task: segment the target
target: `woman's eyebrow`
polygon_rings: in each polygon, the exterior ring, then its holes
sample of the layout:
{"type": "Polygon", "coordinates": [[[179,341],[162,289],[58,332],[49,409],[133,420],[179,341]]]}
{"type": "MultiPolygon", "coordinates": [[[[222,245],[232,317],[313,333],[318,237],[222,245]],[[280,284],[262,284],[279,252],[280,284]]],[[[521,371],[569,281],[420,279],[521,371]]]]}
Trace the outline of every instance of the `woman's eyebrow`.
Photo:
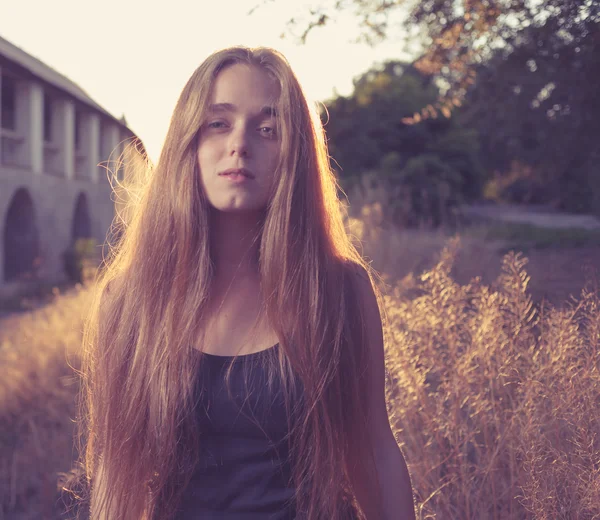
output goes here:
{"type": "MultiPolygon", "coordinates": [[[[210,104],[208,109],[210,113],[235,112],[237,109],[236,105],[229,103],[213,103],[215,104],[210,104]]],[[[273,117],[277,117],[277,111],[275,107],[271,106],[263,106],[260,111],[258,115],[265,115],[273,117]]]]}

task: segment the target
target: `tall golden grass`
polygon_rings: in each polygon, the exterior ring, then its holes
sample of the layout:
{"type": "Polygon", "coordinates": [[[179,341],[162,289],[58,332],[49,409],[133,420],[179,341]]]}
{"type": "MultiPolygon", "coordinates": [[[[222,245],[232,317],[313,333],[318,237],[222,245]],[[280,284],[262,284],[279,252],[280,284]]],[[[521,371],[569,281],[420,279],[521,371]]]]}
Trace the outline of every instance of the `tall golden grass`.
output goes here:
{"type": "MultiPolygon", "coordinates": [[[[455,238],[436,250],[438,258],[432,268],[384,288],[387,319],[384,323],[388,374],[388,402],[391,421],[410,468],[421,519],[600,519],[600,452],[598,408],[600,401],[600,303],[596,293],[585,288],[580,297],[559,309],[532,303],[527,287],[526,258],[516,252],[505,255],[496,283],[487,286],[477,278],[461,285],[450,275],[462,243],[455,238]]],[[[52,305],[30,314],[4,319],[0,325],[0,518],[59,519],[64,506],[57,486],[61,472],[68,472],[75,457],[72,446],[75,399],[78,386],[76,372],[83,317],[88,307],[91,287],[58,296],[52,305]]],[[[367,251],[387,250],[377,223],[350,218],[348,224],[367,251]]],[[[390,250],[386,259],[413,253],[390,250]]]]}
{"type": "Polygon", "coordinates": [[[76,412],[76,396],[78,388],[78,379],[73,369],[78,367],[78,352],[81,341],[83,318],[90,302],[90,291],[79,286],[67,294],[57,294],[52,304],[27,314],[15,315],[2,319],[0,326],[0,519],[27,519],[46,520],[58,518],[57,495],[58,473],[68,471],[76,457],[73,451],[74,420],[76,412]]]}
{"type": "Polygon", "coordinates": [[[461,287],[449,277],[457,243],[445,248],[437,265],[418,279],[413,290],[419,294],[411,299],[403,298],[400,290],[386,297],[389,376],[388,397],[392,422],[408,462],[417,494],[420,518],[461,519],[600,519],[600,423],[598,413],[600,401],[600,318],[598,294],[584,290],[579,301],[560,309],[534,307],[527,292],[526,259],[515,253],[505,255],[496,291],[475,280],[461,287]]]}

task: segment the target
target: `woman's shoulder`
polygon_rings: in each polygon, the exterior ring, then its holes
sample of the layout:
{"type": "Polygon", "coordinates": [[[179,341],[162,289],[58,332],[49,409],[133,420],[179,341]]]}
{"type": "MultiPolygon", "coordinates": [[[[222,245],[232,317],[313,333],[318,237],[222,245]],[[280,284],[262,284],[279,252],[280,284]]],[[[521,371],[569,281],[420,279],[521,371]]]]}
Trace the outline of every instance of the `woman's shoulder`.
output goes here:
{"type": "Polygon", "coordinates": [[[352,259],[348,259],[343,262],[343,269],[345,270],[346,274],[350,280],[354,285],[358,285],[364,287],[365,285],[372,286],[372,278],[367,268],[362,264],[352,259]]]}
{"type": "Polygon", "coordinates": [[[373,269],[369,266],[349,259],[346,263],[347,279],[353,293],[364,309],[366,313],[372,316],[379,315],[380,308],[385,290],[385,282],[381,276],[373,269]]]}

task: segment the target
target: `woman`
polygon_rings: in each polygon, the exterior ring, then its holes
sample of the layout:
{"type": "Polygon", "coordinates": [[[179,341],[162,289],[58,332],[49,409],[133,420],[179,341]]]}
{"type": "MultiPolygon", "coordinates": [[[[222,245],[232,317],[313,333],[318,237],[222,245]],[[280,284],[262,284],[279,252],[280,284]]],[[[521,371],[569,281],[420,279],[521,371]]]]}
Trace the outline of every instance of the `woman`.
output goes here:
{"type": "Polygon", "coordinates": [[[85,440],[82,463],[91,485],[91,519],[318,519],[414,519],[413,497],[407,468],[389,425],[384,394],[384,349],[378,297],[371,273],[346,234],[321,124],[284,57],[273,49],[236,47],[216,52],[198,67],[186,84],[175,108],[160,159],[136,199],[137,203],[99,283],[98,300],[87,323],[84,339],[82,436],[85,440]]]}

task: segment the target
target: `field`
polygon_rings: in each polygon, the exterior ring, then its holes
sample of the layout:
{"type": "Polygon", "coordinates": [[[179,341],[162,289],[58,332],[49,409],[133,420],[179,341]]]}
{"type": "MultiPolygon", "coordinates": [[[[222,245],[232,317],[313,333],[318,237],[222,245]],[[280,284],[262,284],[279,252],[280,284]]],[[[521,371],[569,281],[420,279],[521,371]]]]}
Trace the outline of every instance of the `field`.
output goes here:
{"type": "MultiPolygon", "coordinates": [[[[595,290],[581,293],[586,282],[594,290],[595,266],[599,265],[600,249],[590,236],[581,244],[558,247],[552,243],[539,244],[531,233],[508,233],[506,229],[478,228],[454,232],[398,231],[384,225],[375,206],[367,206],[348,224],[376,269],[385,274],[386,347],[389,374],[388,401],[392,423],[410,468],[421,518],[456,519],[600,519],[600,449],[597,407],[600,400],[599,366],[600,309],[595,290]],[[512,248],[525,250],[525,255],[510,252],[512,248]]],[[[49,519],[64,518],[57,488],[59,474],[70,470],[74,456],[72,442],[79,346],[83,317],[89,303],[90,288],[79,287],[64,294],[56,294],[53,303],[29,313],[9,316],[0,322],[0,502],[0,520],[49,519]]]]}
{"type": "Polygon", "coordinates": [[[77,288],[64,295],[57,294],[53,303],[29,313],[11,315],[0,322],[0,363],[2,370],[0,381],[0,519],[58,519],[57,484],[58,473],[68,471],[75,457],[73,450],[73,421],[76,412],[75,403],[78,381],[72,367],[78,367],[78,348],[81,338],[83,316],[88,305],[89,290],[77,288]]]}

